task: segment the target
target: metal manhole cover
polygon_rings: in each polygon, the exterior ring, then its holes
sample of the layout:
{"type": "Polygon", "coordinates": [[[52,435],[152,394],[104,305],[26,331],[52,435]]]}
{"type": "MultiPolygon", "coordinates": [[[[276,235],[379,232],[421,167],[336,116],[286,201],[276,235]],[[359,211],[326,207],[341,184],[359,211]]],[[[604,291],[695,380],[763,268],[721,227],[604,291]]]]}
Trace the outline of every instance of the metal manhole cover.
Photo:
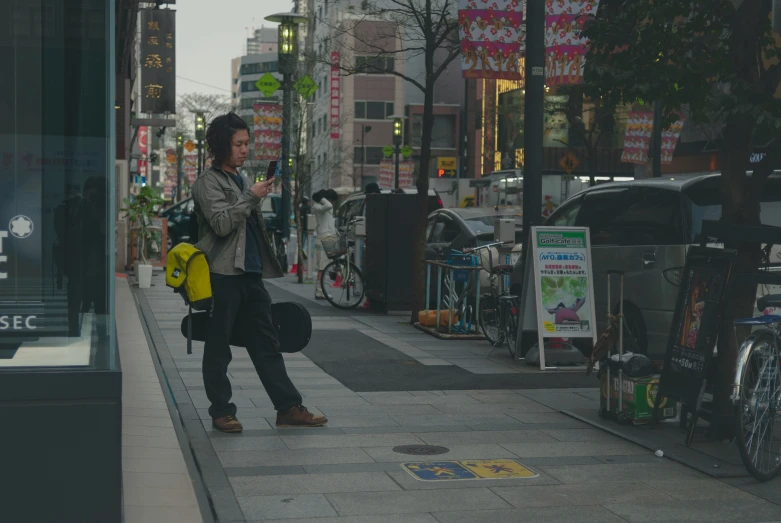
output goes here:
{"type": "Polygon", "coordinates": [[[401,446],[393,447],[393,451],[397,453],[412,455],[436,455],[448,453],[450,449],[440,446],[418,445],[405,445],[401,446]]]}

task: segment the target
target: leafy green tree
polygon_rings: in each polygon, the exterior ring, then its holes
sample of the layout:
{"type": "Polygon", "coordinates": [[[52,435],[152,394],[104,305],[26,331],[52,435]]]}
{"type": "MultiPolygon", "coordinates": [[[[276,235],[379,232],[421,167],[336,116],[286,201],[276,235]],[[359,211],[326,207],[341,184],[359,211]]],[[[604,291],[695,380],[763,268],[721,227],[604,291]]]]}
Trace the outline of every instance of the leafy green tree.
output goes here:
{"type": "MultiPolygon", "coordinates": [[[[770,22],[771,0],[602,0],[598,13],[585,31],[591,43],[586,59],[585,81],[612,106],[624,103],[646,105],[656,101],[661,103],[665,126],[677,119],[679,112],[684,111],[690,120],[721,129],[722,159],[721,185],[723,200],[722,222],[730,224],[760,225],[760,195],[764,183],[781,156],[777,147],[768,153],[749,178],[746,172],[749,156],[759,137],[778,136],[781,132],[781,100],[776,97],[781,79],[779,36],[773,33],[770,22]]],[[[737,354],[736,338],[731,332],[720,348],[719,384],[716,389],[716,408],[721,415],[730,413],[729,390],[737,354]]],[[[735,273],[754,272],[761,262],[762,252],[759,244],[727,244],[738,251],[735,273]]],[[[730,314],[746,316],[752,313],[756,290],[751,284],[734,288],[730,314]]]]}

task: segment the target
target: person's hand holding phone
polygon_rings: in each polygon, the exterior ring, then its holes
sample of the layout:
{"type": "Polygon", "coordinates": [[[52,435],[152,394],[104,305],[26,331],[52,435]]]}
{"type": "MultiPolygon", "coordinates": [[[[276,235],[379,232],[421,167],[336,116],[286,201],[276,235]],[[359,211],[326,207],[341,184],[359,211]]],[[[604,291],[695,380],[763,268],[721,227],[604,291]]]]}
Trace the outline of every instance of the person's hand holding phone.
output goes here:
{"type": "Polygon", "coordinates": [[[278,162],[276,160],[269,162],[266,175],[266,180],[257,182],[252,186],[251,191],[254,195],[260,198],[266,197],[272,190],[276,180],[275,175],[278,162]]]}
{"type": "Polygon", "coordinates": [[[274,178],[270,178],[272,179],[256,182],[250,189],[251,193],[259,198],[264,198],[272,191],[274,182],[274,178]]]}

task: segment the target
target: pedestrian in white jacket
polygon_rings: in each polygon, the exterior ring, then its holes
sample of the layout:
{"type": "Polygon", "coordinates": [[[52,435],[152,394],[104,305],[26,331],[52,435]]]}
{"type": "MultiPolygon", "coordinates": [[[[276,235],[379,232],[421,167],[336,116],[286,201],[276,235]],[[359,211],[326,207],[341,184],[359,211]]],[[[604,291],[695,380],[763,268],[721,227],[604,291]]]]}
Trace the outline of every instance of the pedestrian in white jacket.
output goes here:
{"type": "Polygon", "coordinates": [[[317,252],[316,260],[318,268],[318,276],[315,289],[315,299],[325,299],[322,289],[321,283],[324,270],[329,261],[322,244],[321,239],[328,239],[335,240],[337,236],[333,211],[339,197],[333,189],[317,191],[312,197],[313,202],[312,209],[316,219],[317,224],[316,229],[317,241],[319,248],[317,252]]]}

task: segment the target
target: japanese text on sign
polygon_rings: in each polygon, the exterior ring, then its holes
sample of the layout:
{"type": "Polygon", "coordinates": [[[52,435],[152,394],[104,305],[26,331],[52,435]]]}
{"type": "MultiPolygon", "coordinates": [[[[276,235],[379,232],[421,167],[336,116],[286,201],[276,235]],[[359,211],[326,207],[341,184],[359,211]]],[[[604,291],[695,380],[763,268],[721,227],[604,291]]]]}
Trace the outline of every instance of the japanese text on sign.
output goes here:
{"type": "Polygon", "coordinates": [[[141,82],[141,108],[143,112],[155,114],[175,113],[176,88],[175,63],[175,11],[167,9],[141,9],[142,16],[140,46],[141,82]]]}

